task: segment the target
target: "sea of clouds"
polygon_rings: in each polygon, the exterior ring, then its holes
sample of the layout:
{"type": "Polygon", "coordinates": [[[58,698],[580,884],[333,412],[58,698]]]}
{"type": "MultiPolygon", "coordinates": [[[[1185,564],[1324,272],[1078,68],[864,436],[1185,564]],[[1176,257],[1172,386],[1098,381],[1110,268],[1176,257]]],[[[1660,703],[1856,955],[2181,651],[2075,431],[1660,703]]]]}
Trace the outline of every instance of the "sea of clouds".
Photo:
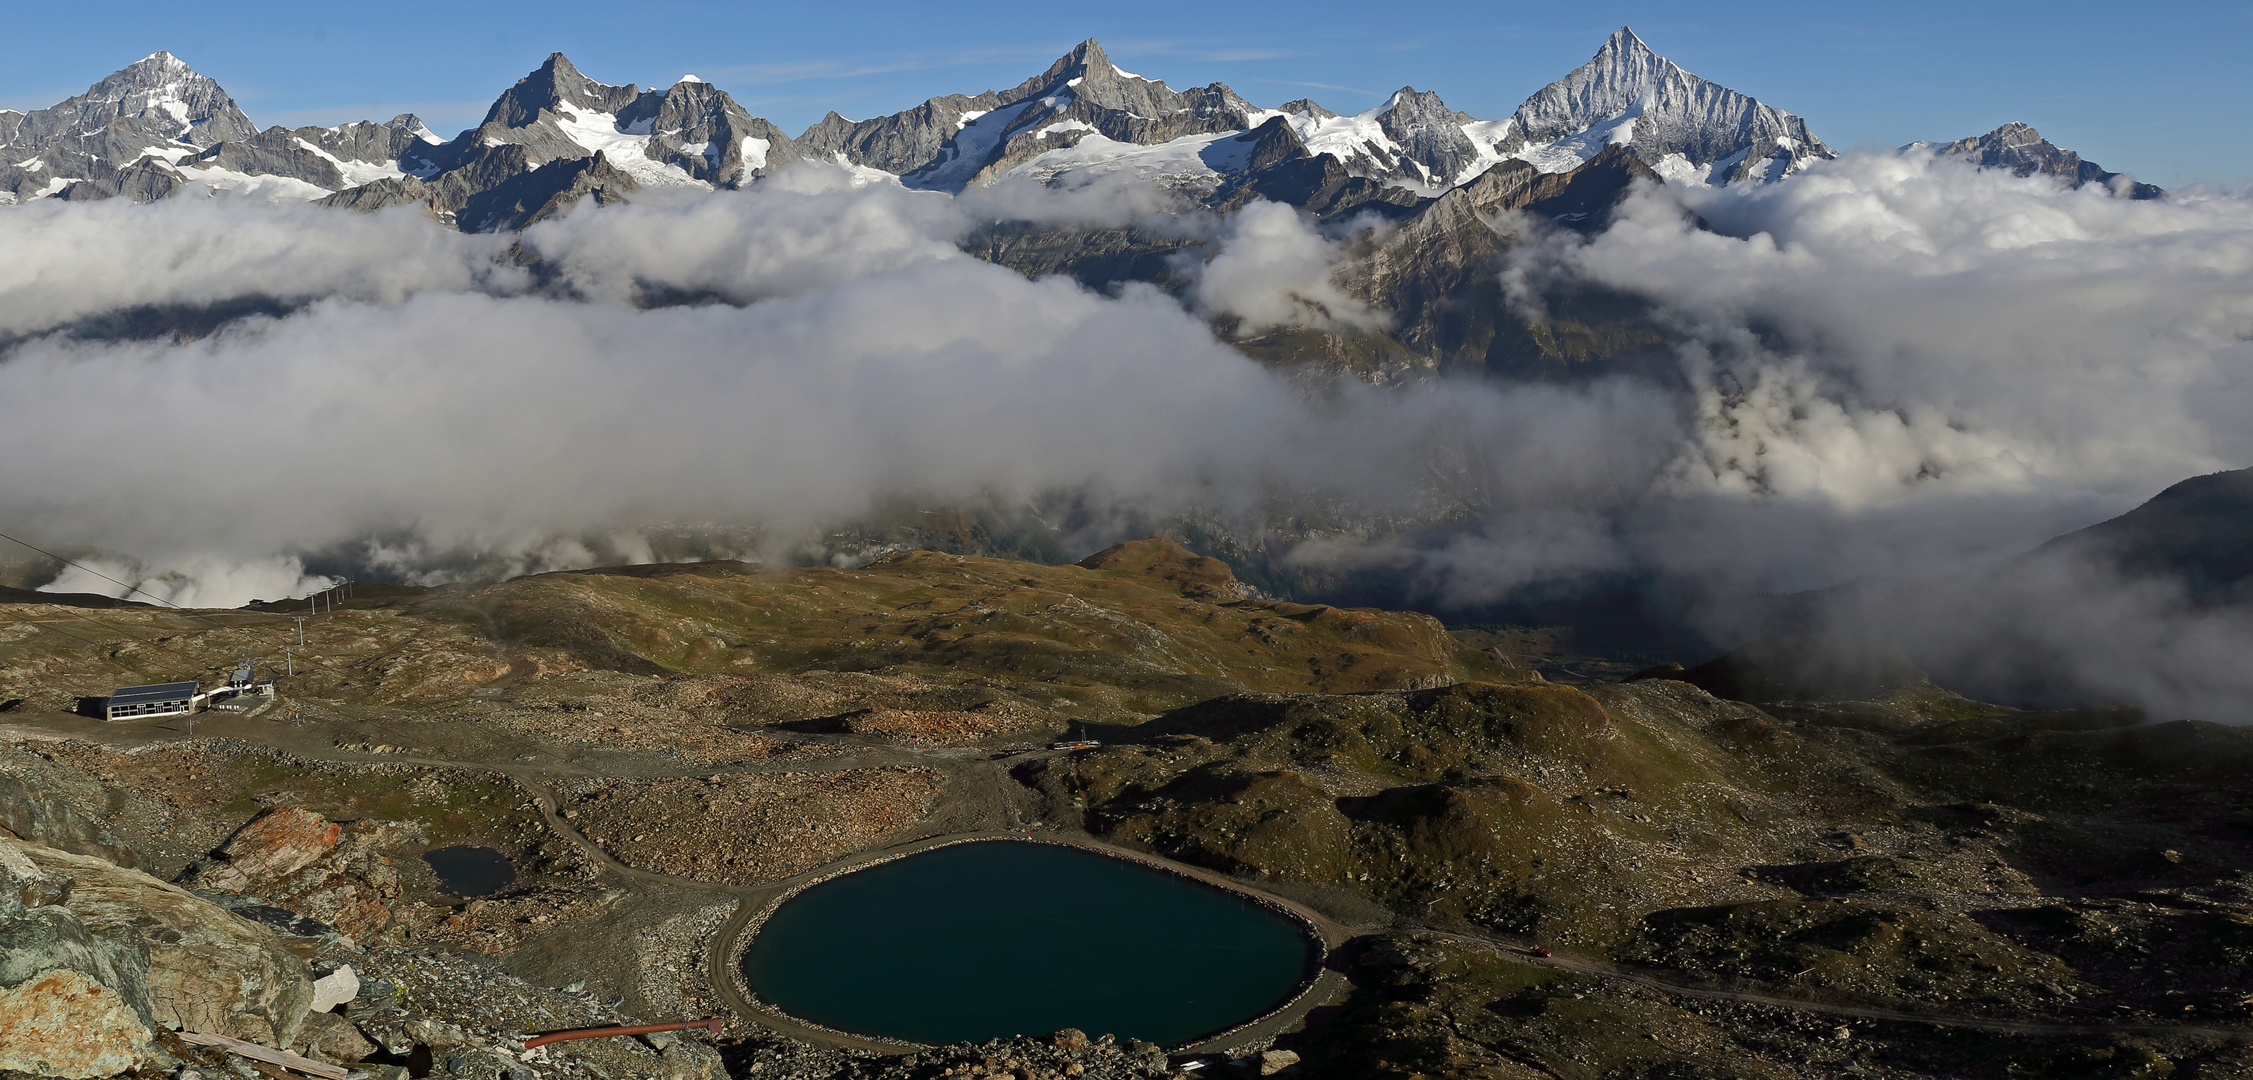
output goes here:
{"type": "MultiPolygon", "coordinates": [[[[1531,312],[1558,289],[1587,283],[1646,297],[1670,339],[1677,376],[1530,384],[1462,376],[1382,390],[1348,382],[1317,391],[1244,358],[1213,327],[1372,329],[1384,321],[1332,281],[1352,246],[1272,203],[1224,216],[1172,213],[1160,192],[1121,186],[1063,191],[1013,183],[959,197],[854,183],[843,171],[805,165],[744,190],[581,208],[516,236],[462,236],[407,207],[370,215],[223,198],[14,206],[0,220],[0,516],[10,533],[85,560],[48,588],[119,593],[114,576],[181,604],[228,605],[318,588],[307,560],[408,580],[585,565],[644,553],[651,522],[732,522],[785,546],[894,501],[1032,500],[1064,491],[1141,523],[1192,513],[1253,528],[1279,505],[1345,507],[1372,520],[1449,520],[1443,539],[1406,543],[1380,529],[1298,545],[1306,565],[1394,567],[1411,583],[1401,602],[1464,609],[1563,581],[1641,574],[1723,597],[1824,588],[1858,580],[1949,581],[2131,507],[2183,477],[2253,464],[2253,202],[2204,192],[2136,203],[1915,154],[1854,154],[1773,186],[1643,189],[1594,237],[1520,220],[1503,268],[1512,304],[1531,312]],[[957,240],[994,221],[1130,226],[1198,241],[1172,294],[1142,284],[1100,294],[1061,278],[1034,280],[964,255],[957,240]],[[258,311],[193,340],[140,339],[115,327],[243,303],[258,311]]],[[[1857,610],[1930,654],[1972,648],[1973,627],[2042,615],[2096,692],[2216,718],[2249,718],[2247,678],[2210,670],[2243,627],[2093,570],[1965,605],[1953,618],[1857,610]],[[2108,598],[2075,623],[2075,593],[2108,598]],[[2105,651],[2123,633],[2162,645],[2105,651]]],[[[1716,641],[1759,629],[1716,603],[1708,622],[1716,641]]]]}

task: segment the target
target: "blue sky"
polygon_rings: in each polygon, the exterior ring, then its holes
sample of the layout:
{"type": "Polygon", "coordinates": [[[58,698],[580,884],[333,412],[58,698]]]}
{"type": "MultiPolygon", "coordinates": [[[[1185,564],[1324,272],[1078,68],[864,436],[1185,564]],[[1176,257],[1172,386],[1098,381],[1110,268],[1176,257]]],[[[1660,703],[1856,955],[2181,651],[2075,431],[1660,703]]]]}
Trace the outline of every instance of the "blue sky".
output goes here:
{"type": "Polygon", "coordinates": [[[376,8],[251,2],[194,5],[127,0],[101,7],[19,6],[0,45],[0,106],[28,109],[54,103],[143,54],[167,48],[225,86],[259,124],[332,123],[418,111],[445,135],[476,121],[501,90],[559,48],[595,79],[651,85],[696,72],[793,133],[833,108],[855,118],[903,109],[933,95],[1015,85],[1083,37],[1098,37],[1121,67],[1180,86],[1224,80],[1257,104],[1309,96],[1342,113],[1368,108],[1402,84],[1438,91],[1451,106],[1485,119],[1506,114],[1534,90],[1585,60],[1616,25],[1632,25],[1655,49],[1696,73],[1803,116],[1838,149],[1960,137],[2022,119],[2093,161],[2169,187],[2253,181],[2253,5],[2216,3],[1740,3],[1504,4],[1432,0],[1397,6],[1356,3],[1005,2],[976,5],[882,2],[850,4],[690,3],[485,5],[404,0],[376,8]]]}

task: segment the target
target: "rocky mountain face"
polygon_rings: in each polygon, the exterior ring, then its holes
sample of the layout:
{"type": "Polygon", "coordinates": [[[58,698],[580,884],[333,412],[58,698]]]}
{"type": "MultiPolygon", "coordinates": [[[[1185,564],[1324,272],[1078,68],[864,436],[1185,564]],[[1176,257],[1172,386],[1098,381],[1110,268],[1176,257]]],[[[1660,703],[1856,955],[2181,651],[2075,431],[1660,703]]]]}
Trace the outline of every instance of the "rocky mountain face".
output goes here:
{"type": "Polygon", "coordinates": [[[2163,195],[2163,189],[2108,170],[2046,140],[2035,128],[2020,122],[2010,122],[1982,136],[1961,139],[1936,149],[1943,155],[1968,159],[1979,167],[2006,169],[2021,177],[2038,174],[2060,178],[2075,189],[2094,182],[2115,193],[2135,199],[2152,199],[2163,195]]]}
{"type": "Polygon", "coordinates": [[[78,97],[30,114],[0,113],[0,158],[0,204],[42,197],[81,201],[125,196],[141,202],[169,196],[196,179],[220,188],[271,187],[285,195],[312,197],[400,173],[395,163],[413,147],[437,140],[417,118],[406,113],[386,123],[360,122],[332,128],[257,128],[217,83],[168,53],[157,53],[109,76],[78,97]]]}
{"type": "Polygon", "coordinates": [[[1181,92],[1118,70],[1091,39],[1039,76],[1009,91],[932,99],[907,112],[856,122],[832,114],[800,136],[801,143],[823,156],[901,176],[908,185],[957,190],[1016,174],[1046,181],[1125,171],[1189,190],[1232,190],[1282,158],[1329,156],[1342,173],[1431,198],[1507,159],[1525,160],[1543,172],[1568,172],[1618,142],[1669,179],[1719,183],[1780,179],[1811,161],[1835,156],[1797,117],[1697,77],[1655,54],[1629,30],[1621,28],[1589,63],[1530,98],[1511,118],[1485,122],[1449,108],[1437,94],[1404,87],[1376,109],[1345,117],[1303,98],[1270,111],[1253,107],[1222,83],[1181,92]],[[1260,140],[1215,137],[1248,134],[1278,120],[1298,145],[1284,150],[1273,135],[1260,140]]]}
{"type": "Polygon", "coordinates": [[[1338,276],[1352,293],[1395,316],[1389,336],[1404,346],[1443,365],[1508,366],[1535,327],[1514,318],[1501,298],[1499,254],[1519,239],[1503,217],[1513,211],[1568,225],[1599,226],[1631,184],[1656,180],[1653,170],[1624,145],[1614,145],[1570,173],[1547,173],[1519,158],[1506,161],[1421,207],[1392,230],[1364,234],[1338,276]]]}
{"type": "Polygon", "coordinates": [[[112,195],[148,187],[147,182],[118,178],[140,160],[175,161],[225,141],[250,137],[257,130],[220,86],[167,52],[158,52],[114,73],[90,87],[86,93],[32,113],[0,112],[0,193],[17,199],[65,194],[76,183],[95,183],[112,195]]]}
{"type": "Polygon", "coordinates": [[[790,139],[765,120],[751,116],[723,91],[690,75],[664,91],[605,84],[586,78],[559,52],[499,97],[482,123],[447,142],[412,146],[399,160],[401,175],[327,195],[325,204],[359,210],[417,202],[469,232],[518,227],[561,214],[589,194],[600,204],[618,200],[641,188],[669,186],[732,187],[764,175],[801,157],[790,139]]]}
{"type": "MultiPolygon", "coordinates": [[[[1047,71],[1007,91],[934,98],[906,112],[854,123],[832,113],[799,136],[808,152],[897,175],[906,186],[953,191],[985,183],[1052,154],[1059,155],[1044,168],[1021,170],[1046,179],[1081,163],[1113,162],[1129,149],[1185,142],[1181,154],[1195,161],[1198,138],[1248,130],[1253,107],[1221,82],[1181,92],[1124,71],[1111,63],[1099,44],[1090,38],[1054,63],[1047,71]]],[[[1136,162],[1133,167],[1163,170],[1168,163],[1193,173],[1197,168],[1188,162],[1136,162]]]]}
{"type": "Polygon", "coordinates": [[[1587,64],[1530,97],[1492,136],[1494,153],[1525,156],[1539,163],[1589,160],[1607,145],[1622,144],[1668,180],[1720,183],[1778,180],[1812,162],[1837,156],[1798,117],[1693,75],[1655,53],[1628,28],[1621,27],[1587,64]]]}
{"type": "Polygon", "coordinates": [[[2194,477],[2175,484],[2126,514],[2056,539],[2037,549],[2037,554],[2059,554],[2104,560],[2130,576],[2162,579],[2183,590],[2193,600],[2203,604],[2245,603],[2253,598],[2253,549],[2245,541],[2253,532],[2253,468],[2194,477]]]}
{"type": "Polygon", "coordinates": [[[1389,217],[1468,182],[1505,160],[1522,160],[1542,172],[1569,173],[1617,141],[1672,179],[1774,179],[1827,152],[1797,118],[1686,74],[1622,29],[1590,64],[1545,90],[1506,121],[1479,121],[1410,86],[1369,112],[1344,117],[1306,99],[1262,110],[1221,82],[1180,91],[1121,69],[1090,39],[1014,89],[934,98],[901,113],[856,121],[832,113],[794,139],[693,75],[662,91],[594,82],[558,53],[501,95],[478,126],[442,141],[412,116],[326,128],[256,129],[216,83],[161,52],[113,75],[78,98],[32,114],[0,113],[0,133],[14,163],[0,167],[0,199],[168,198],[191,181],[361,210],[414,202],[468,230],[517,228],[563,211],[587,194],[609,202],[650,186],[739,187],[798,159],[828,160],[912,187],[956,192],[1010,176],[1063,185],[1120,175],[1151,182],[1224,210],[1253,198],[1279,199],[1326,217],[1369,208],[1389,217]]]}
{"type": "MultiPolygon", "coordinates": [[[[852,167],[863,180],[953,193],[1010,178],[1066,186],[1122,177],[1162,186],[1188,205],[1227,211],[1255,198],[1282,201],[1327,220],[1367,212],[1394,221],[1512,161],[1543,174],[1571,174],[1619,146],[1655,177],[1675,183],[1775,182],[1834,154],[1799,117],[1683,71],[1623,26],[1583,66],[1538,91],[1505,119],[1481,120],[1450,108],[1436,93],[1404,87],[1375,109],[1344,116],[1304,99],[1261,109],[1221,82],[1182,90],[1120,69],[1091,38],[1015,88],[935,97],[900,113],[855,121],[832,112],[793,139],[694,75],[661,90],[595,82],[558,53],[500,95],[479,125],[444,141],[411,115],[326,128],[256,128],[216,83],[162,52],[115,73],[76,98],[30,114],[0,112],[0,201],[171,197],[191,182],[360,210],[413,203],[468,231],[515,229],[564,212],[586,196],[613,203],[649,187],[738,188],[800,159],[852,167]]],[[[2144,198],[2159,190],[2104,171],[2015,124],[1944,148],[1988,166],[2051,174],[2144,198]]]]}
{"type": "Polygon", "coordinates": [[[789,136],[744,109],[719,88],[690,76],[664,90],[602,84],[586,77],[559,53],[501,95],[480,125],[444,141],[412,114],[333,127],[256,128],[216,83],[161,52],[111,76],[77,98],[32,114],[0,113],[0,148],[12,162],[0,168],[0,203],[50,196],[73,200],[125,197],[145,201],[172,196],[192,182],[362,210],[412,203],[469,230],[516,228],[562,212],[589,194],[606,203],[648,186],[737,187],[801,157],[789,136]]]}
{"type": "MultiPolygon", "coordinates": [[[[2177,643],[2253,619],[2253,468],[2197,476],[2174,484],[2124,514],[2058,537],[2017,555],[1929,579],[1878,577],[1750,603],[1744,609],[1744,637],[1815,641],[1861,664],[1868,655],[1895,653],[1954,690],[2024,708],[2061,707],[2123,698],[2118,676],[2101,662],[2102,652],[2147,635],[2170,634],[2168,649],[2189,649],[2177,643]]],[[[2215,698],[2189,708],[2226,717],[2242,714],[2236,700],[2215,698]]]]}

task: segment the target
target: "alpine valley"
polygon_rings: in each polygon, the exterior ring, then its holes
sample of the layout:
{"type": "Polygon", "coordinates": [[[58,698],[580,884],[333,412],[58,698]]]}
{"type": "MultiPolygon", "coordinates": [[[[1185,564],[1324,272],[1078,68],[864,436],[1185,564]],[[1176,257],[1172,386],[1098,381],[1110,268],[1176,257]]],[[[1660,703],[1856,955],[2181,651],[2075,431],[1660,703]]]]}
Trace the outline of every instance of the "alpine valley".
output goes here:
{"type": "Polygon", "coordinates": [[[1359,115],[1138,77],[1089,39],[1024,83],[786,133],[693,75],[659,90],[594,82],[557,52],[450,139],[414,117],[261,131],[217,82],[158,52],[52,107],[0,116],[0,656],[0,1080],[964,1080],[2038,1080],[2253,1076],[2252,476],[2244,466],[2253,221],[2242,197],[2159,190],[2007,123],[1982,136],[1839,153],[1796,115],[1683,71],[1626,28],[1506,117],[1479,120],[1409,86],[1359,115]],[[873,1001],[1104,1007],[970,1042],[786,1008],[759,957],[856,871],[867,947],[813,975],[873,1001]],[[973,846],[1078,858],[1273,931],[1267,954],[1181,926],[1131,933],[1068,899],[996,931],[992,912],[1070,890],[988,869],[885,895],[893,870],[984,865],[973,846]],[[1214,987],[1280,956],[1277,989],[1213,1007],[1214,987]],[[1209,1009],[1161,1047],[1135,1025],[1190,1004],[1209,1009]],[[1164,988],[1118,992],[1102,973],[1131,960],[1164,988]]]}

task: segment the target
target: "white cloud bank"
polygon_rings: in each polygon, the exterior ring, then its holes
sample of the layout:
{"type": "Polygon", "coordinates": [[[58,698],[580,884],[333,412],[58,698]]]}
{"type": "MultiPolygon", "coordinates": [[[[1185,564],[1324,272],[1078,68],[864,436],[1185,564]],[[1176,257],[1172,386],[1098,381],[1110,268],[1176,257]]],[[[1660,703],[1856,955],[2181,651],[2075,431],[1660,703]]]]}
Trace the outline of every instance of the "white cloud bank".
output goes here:
{"type": "Polygon", "coordinates": [[[1838,617],[1866,633],[1890,628],[1903,643],[1983,689],[2012,686],[2014,655],[1978,656],[2004,639],[2045,657],[2054,683],[2214,718],[2253,719],[2253,677],[2221,657],[2253,649],[2245,618],[2197,609],[2167,587],[2119,579],[2100,567],[2053,565],[1998,577],[1978,568],[2056,534],[2120,512],[2187,476],[2253,465],[2253,201],[2196,193],[2140,203],[1919,154],[1852,155],[1775,186],[1647,190],[1630,200],[1614,226],[1588,242],[1562,236],[1518,255],[1514,278],[1530,286],[1577,278],[1648,297],[1674,338],[1694,408],[1693,436],[1638,519],[1637,562],[1717,589],[1819,587],[1862,576],[1940,581],[1902,592],[1917,602],[1867,603],[1866,593],[1838,617]]]}
{"type": "Polygon", "coordinates": [[[1912,156],[1850,156],[1773,187],[1644,191],[1595,239],[1550,236],[1509,256],[1522,301],[1559,282],[1589,281],[1648,297],[1679,348],[1680,386],[1620,377],[1547,387],[1459,379],[1381,392],[1352,385],[1315,402],[1224,346],[1201,317],[1366,328],[1379,317],[1336,289],[1328,273],[1337,253],[1289,209],[1259,203],[1225,220],[1162,217],[1163,201],[1130,192],[993,191],[956,200],[799,169],[751,190],[580,211],[510,239],[457,236],[408,212],[365,215],[217,200],[29,206],[0,212],[0,340],[0,515],[24,533],[166,582],[184,602],[229,603],[302,586],[302,559],[345,552],[405,575],[471,562],[537,569],[591,561],[588,536],[630,553],[650,522],[754,523],[776,537],[810,533],[898,497],[1023,499],[1066,489],[1149,518],[1192,510],[1255,526],[1279,495],[1381,522],[1396,514],[1457,523],[1442,543],[1397,544],[1353,528],[1303,550],[1305,562],[1397,566],[1432,597],[1461,605],[1594,573],[1646,573],[1714,590],[1812,588],[1866,575],[1932,576],[2007,554],[2128,507],[2176,478],[2253,461],[2253,207],[2221,196],[2134,203],[1912,156]],[[986,265],[953,246],[971,227],[1009,217],[1171,229],[1210,240],[1180,301],[1139,285],[1112,297],[986,265]],[[288,315],[242,319],[199,341],[115,341],[46,333],[137,307],[217,305],[275,298],[288,315]]]}

